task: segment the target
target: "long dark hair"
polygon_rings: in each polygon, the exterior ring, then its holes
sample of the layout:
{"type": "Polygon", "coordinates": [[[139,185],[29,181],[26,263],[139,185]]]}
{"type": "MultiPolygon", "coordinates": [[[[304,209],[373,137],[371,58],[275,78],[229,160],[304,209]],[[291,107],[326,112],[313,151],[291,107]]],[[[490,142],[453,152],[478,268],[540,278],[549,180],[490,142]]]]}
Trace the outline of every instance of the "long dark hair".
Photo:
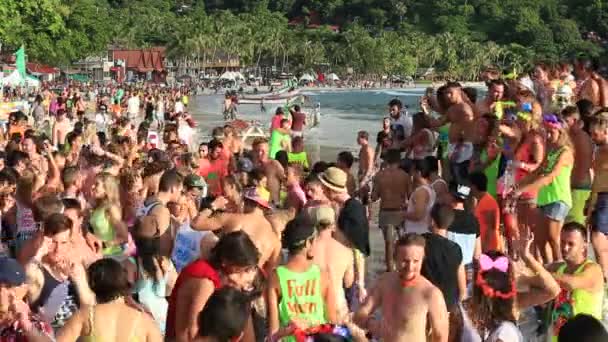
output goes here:
{"type": "MultiPolygon", "coordinates": [[[[501,322],[508,321],[516,324],[516,320],[514,312],[516,294],[515,296],[514,272],[512,262],[509,260],[507,273],[494,269],[481,271],[479,262],[475,262],[475,275],[474,280],[473,295],[468,305],[471,319],[476,329],[482,336],[495,330],[501,322]],[[513,294],[506,296],[494,294],[507,294],[509,293],[513,294]]],[[[509,258],[504,254],[497,251],[490,251],[483,254],[494,261],[502,257],[509,258]]]]}
{"type": "MultiPolygon", "coordinates": [[[[146,237],[136,236],[134,240],[137,252],[136,259],[138,268],[140,263],[146,275],[158,282],[167,271],[163,268],[162,257],[160,245],[160,236],[150,237],[146,237]]],[[[138,225],[142,224],[141,220],[137,220],[135,229],[138,230],[138,225]]]]}
{"type": "MultiPolygon", "coordinates": [[[[257,267],[259,263],[260,253],[248,234],[242,231],[236,231],[221,236],[218,242],[211,251],[211,255],[208,261],[215,269],[220,270],[225,266],[248,267],[257,267]]],[[[259,270],[253,282],[251,290],[246,293],[251,299],[259,296],[264,292],[264,276],[259,270]]]]}
{"type": "Polygon", "coordinates": [[[213,248],[208,262],[216,269],[220,269],[223,265],[227,265],[239,267],[246,267],[255,266],[259,264],[260,253],[248,234],[242,231],[237,231],[223,235],[218,242],[213,248]]]}

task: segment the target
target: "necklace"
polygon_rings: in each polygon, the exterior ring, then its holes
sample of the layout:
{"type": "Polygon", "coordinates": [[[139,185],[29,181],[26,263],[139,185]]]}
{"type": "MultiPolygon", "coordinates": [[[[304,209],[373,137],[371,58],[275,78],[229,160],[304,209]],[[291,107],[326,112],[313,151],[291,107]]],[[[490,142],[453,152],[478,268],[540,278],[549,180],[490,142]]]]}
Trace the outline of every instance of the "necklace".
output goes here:
{"type": "Polygon", "coordinates": [[[414,286],[417,281],[418,277],[416,276],[415,276],[410,279],[400,279],[400,282],[402,289],[406,290],[410,290],[414,286]]]}

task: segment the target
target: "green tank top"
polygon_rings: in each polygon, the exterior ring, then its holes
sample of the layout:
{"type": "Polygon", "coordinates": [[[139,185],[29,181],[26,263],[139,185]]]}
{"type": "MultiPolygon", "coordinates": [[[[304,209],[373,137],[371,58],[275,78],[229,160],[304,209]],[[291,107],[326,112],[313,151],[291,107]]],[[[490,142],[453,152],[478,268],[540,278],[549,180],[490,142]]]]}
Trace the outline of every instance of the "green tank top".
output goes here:
{"type": "Polygon", "coordinates": [[[282,149],[281,143],[286,139],[289,139],[289,136],[287,134],[283,134],[278,131],[276,129],[272,131],[270,142],[270,147],[269,154],[270,158],[275,159],[276,153],[282,149]]]}
{"type": "Polygon", "coordinates": [[[107,217],[106,210],[106,206],[96,208],[91,214],[89,222],[92,228],[94,233],[104,244],[104,248],[101,253],[106,256],[115,255],[122,253],[122,247],[118,245],[112,246],[107,246],[107,243],[112,242],[115,238],[116,233],[114,229],[109,221],[107,217]]]}
{"type": "MultiPolygon", "coordinates": [[[[579,314],[587,314],[592,316],[599,320],[603,319],[602,318],[603,290],[594,293],[584,290],[579,290],[567,291],[563,289],[555,300],[551,314],[551,328],[550,332],[552,337],[552,342],[557,342],[557,337],[561,328],[567,320],[579,314]]],[[[583,264],[576,269],[573,275],[580,274],[586,265],[595,263],[590,260],[586,260],[583,264]]],[[[565,263],[558,268],[556,273],[560,275],[564,274],[567,265],[565,263]]]]}
{"type": "Polygon", "coordinates": [[[288,155],[288,159],[289,163],[294,163],[298,164],[307,169],[309,168],[307,153],[304,151],[297,153],[289,152],[288,155]]]}
{"type": "MultiPolygon", "coordinates": [[[[284,266],[279,266],[276,271],[278,276],[281,294],[281,298],[279,304],[279,319],[281,327],[287,327],[294,318],[306,321],[309,325],[314,326],[326,323],[324,301],[321,291],[321,272],[318,265],[314,264],[305,272],[301,273],[293,272],[284,266]]],[[[283,340],[291,342],[295,341],[295,337],[291,336],[283,340]]]]}
{"type": "MultiPolygon", "coordinates": [[[[492,163],[487,166],[483,171],[487,179],[487,192],[493,197],[497,200],[497,182],[499,170],[500,160],[500,153],[492,163]]],[[[488,156],[487,151],[485,148],[480,155],[480,159],[482,163],[486,163],[488,160],[488,156]]]]}
{"type": "MultiPolygon", "coordinates": [[[[572,169],[572,165],[563,166],[557,177],[549,184],[541,188],[538,193],[537,202],[538,206],[542,206],[561,201],[571,207],[572,207],[572,202],[570,180],[572,169]]],[[[564,153],[564,148],[560,148],[560,149],[549,152],[547,156],[547,164],[543,172],[545,174],[551,173],[558,161],[563,151],[564,153]]]]}

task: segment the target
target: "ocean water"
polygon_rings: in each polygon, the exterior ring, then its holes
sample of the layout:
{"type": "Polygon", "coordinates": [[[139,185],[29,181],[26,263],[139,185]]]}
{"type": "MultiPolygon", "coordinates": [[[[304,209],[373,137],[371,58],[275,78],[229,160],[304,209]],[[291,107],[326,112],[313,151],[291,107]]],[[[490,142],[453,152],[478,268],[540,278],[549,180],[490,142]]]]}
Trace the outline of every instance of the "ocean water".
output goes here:
{"type": "MultiPolygon", "coordinates": [[[[303,95],[307,96],[312,104],[320,103],[321,113],[320,125],[305,132],[305,139],[307,143],[313,143],[323,146],[349,149],[356,149],[356,133],[361,130],[367,130],[373,138],[381,129],[383,117],[388,116],[388,102],[396,98],[402,101],[408,108],[409,113],[413,114],[419,110],[419,101],[426,88],[408,88],[406,89],[367,90],[325,90],[303,91],[303,95]]],[[[200,136],[207,136],[212,128],[223,124],[221,109],[223,101],[223,95],[201,95],[192,99],[190,111],[198,123],[200,136]]],[[[240,104],[239,109],[239,118],[245,120],[254,120],[268,126],[277,106],[267,104],[267,113],[262,112],[259,105],[247,104],[240,104]]],[[[313,111],[312,107],[305,107],[304,111],[313,111]]]]}

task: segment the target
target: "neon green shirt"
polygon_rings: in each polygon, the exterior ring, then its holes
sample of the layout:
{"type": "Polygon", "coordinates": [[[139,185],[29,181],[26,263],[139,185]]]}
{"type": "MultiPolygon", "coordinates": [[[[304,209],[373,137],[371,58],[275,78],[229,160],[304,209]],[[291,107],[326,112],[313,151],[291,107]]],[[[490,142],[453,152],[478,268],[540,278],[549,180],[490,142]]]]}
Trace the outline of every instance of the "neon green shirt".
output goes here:
{"type": "MultiPolygon", "coordinates": [[[[284,266],[279,266],[276,271],[278,276],[281,294],[279,305],[279,321],[281,327],[287,327],[294,318],[306,321],[310,326],[314,326],[326,323],[324,300],[321,291],[321,272],[318,265],[312,264],[308,270],[302,273],[293,272],[284,266]]],[[[295,338],[292,336],[282,339],[284,341],[294,342],[295,338]]]]}

